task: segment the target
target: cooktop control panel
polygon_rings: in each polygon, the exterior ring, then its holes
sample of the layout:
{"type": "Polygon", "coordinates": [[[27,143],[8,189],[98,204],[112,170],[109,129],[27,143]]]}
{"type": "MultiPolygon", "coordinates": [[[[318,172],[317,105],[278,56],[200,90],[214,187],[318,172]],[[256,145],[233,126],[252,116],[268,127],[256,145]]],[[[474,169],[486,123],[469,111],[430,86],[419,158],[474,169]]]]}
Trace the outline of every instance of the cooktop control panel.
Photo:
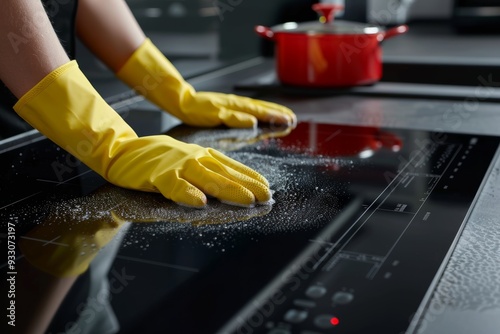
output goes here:
{"type": "Polygon", "coordinates": [[[336,217],[314,238],[309,240],[309,246],[229,323],[220,333],[310,334],[331,333],[412,333],[417,329],[419,318],[462,228],[491,160],[497,152],[498,139],[478,136],[447,135],[438,140],[413,140],[414,146],[408,155],[396,155],[399,161],[398,170],[380,170],[387,183],[379,193],[364,196],[360,190],[336,217]]]}

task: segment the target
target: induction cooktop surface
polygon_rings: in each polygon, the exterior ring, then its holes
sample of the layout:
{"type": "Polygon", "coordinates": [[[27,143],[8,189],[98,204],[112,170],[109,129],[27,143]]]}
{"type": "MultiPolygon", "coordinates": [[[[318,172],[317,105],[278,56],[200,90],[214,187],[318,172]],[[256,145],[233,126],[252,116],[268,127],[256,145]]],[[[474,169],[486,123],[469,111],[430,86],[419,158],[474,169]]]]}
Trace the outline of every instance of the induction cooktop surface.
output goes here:
{"type": "MultiPolygon", "coordinates": [[[[273,127],[244,130],[218,129],[195,129],[183,126],[172,127],[165,133],[183,140],[217,148],[262,173],[270,182],[275,203],[249,208],[232,207],[210,198],[207,209],[198,210],[181,207],[158,195],[122,189],[111,185],[46,139],[2,151],[0,212],[3,243],[10,252],[1,262],[4,277],[5,309],[17,327],[7,326],[12,331],[26,326],[51,333],[244,333],[303,334],[336,333],[413,333],[418,329],[420,317],[452,251],[498,150],[499,137],[303,122],[293,130],[273,127]]],[[[128,116],[130,121],[143,118],[132,111],[128,116]]]]}

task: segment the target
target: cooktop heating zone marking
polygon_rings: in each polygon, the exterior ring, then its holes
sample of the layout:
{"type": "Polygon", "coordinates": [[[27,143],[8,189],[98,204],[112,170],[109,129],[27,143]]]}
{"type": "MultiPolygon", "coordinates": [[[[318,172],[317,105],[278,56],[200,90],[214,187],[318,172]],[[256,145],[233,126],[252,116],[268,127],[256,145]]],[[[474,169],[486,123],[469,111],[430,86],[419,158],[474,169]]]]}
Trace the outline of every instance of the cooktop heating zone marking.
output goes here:
{"type": "MultiPolygon", "coordinates": [[[[433,191],[462,149],[462,145],[447,145],[444,151],[438,159],[440,167],[446,163],[446,167],[438,174],[420,171],[438,150],[437,149],[440,144],[433,144],[425,154],[416,154],[400,171],[392,181],[366,209],[344,234],[328,247],[324,241],[326,251],[314,266],[315,271],[327,259],[321,270],[331,272],[341,259],[371,264],[371,268],[366,275],[366,279],[373,279],[410,226],[433,191]],[[356,244],[351,243],[361,230],[369,224],[382,224],[379,212],[384,212],[399,215],[398,219],[401,223],[402,229],[389,244],[387,239],[380,239],[372,249],[379,251],[379,254],[360,251],[356,244]],[[412,184],[428,178],[428,182],[420,182],[426,184],[426,188],[422,189],[418,207],[414,212],[405,210],[409,205],[401,202],[393,211],[382,207],[391,205],[389,200],[394,197],[399,197],[397,192],[402,192],[412,184]],[[362,220],[362,224],[357,224],[362,220]],[[357,226],[356,230],[352,230],[357,226]]],[[[386,275],[387,279],[391,275],[386,275]]]]}

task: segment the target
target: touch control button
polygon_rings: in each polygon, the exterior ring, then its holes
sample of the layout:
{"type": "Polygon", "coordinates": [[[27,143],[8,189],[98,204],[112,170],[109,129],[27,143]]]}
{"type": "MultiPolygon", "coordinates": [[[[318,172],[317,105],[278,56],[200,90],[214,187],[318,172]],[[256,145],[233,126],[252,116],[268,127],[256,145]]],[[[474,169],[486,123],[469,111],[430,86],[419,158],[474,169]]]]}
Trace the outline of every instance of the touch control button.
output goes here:
{"type": "Polygon", "coordinates": [[[341,291],[339,291],[334,294],[332,298],[332,301],[337,304],[342,305],[350,303],[354,298],[354,296],[352,293],[341,291]]]}
{"type": "Polygon", "coordinates": [[[316,302],[308,300],[302,299],[297,299],[293,301],[293,304],[296,306],[304,308],[312,308],[316,307],[316,302]]]}
{"type": "Polygon", "coordinates": [[[287,329],[275,328],[276,329],[272,329],[268,332],[266,333],[271,334],[290,334],[292,333],[288,330],[287,329]]]}
{"type": "Polygon", "coordinates": [[[319,298],[325,295],[327,291],[325,287],[318,285],[309,286],[305,293],[306,295],[307,296],[311,298],[319,298]]]}
{"type": "Polygon", "coordinates": [[[303,321],[307,318],[308,312],[303,310],[291,309],[289,310],[288,310],[284,316],[284,320],[289,322],[292,323],[299,323],[303,321]]]}
{"type": "Polygon", "coordinates": [[[314,320],[314,325],[320,328],[324,329],[333,328],[334,326],[331,322],[332,318],[334,318],[334,316],[326,314],[322,314],[324,315],[318,315],[314,320]]]}

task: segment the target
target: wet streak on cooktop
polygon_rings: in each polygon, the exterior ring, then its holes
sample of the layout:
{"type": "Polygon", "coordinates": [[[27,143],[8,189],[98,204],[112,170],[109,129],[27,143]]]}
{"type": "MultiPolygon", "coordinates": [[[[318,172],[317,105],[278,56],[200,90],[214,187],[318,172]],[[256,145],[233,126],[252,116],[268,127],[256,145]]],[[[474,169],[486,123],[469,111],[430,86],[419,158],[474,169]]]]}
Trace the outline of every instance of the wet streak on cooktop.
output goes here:
{"type": "MultiPolygon", "coordinates": [[[[73,226],[92,221],[111,222],[117,215],[127,221],[144,223],[125,224],[115,240],[108,243],[103,250],[117,248],[117,253],[101,251],[94,261],[110,260],[113,264],[105,276],[115,289],[110,290],[110,303],[123,333],[157,332],[166,327],[173,333],[214,333],[233,319],[227,330],[266,333],[275,327],[295,333],[304,330],[326,332],[316,326],[316,316],[327,313],[338,315],[342,322],[334,332],[364,333],[369,328],[381,328],[387,333],[400,333],[410,325],[409,318],[415,313],[460,229],[497,149],[499,140],[495,137],[434,133],[422,131],[302,123],[289,134],[279,129],[260,129],[256,131],[212,130],[195,130],[180,126],[167,133],[181,139],[215,147],[256,169],[268,178],[274,193],[275,205],[252,208],[234,208],[211,200],[206,210],[193,210],[179,207],[155,194],[145,194],[113,187],[46,141],[3,153],[2,175],[1,222],[15,221],[18,240],[50,220],[55,226],[73,226]],[[247,306],[247,313],[238,313],[273,281],[275,291],[281,291],[283,299],[269,315],[247,306]],[[327,296],[317,300],[315,309],[294,305],[296,299],[308,299],[306,289],[319,282],[328,289],[327,296]],[[289,265],[294,262],[297,270],[306,250],[316,252],[314,270],[293,278],[289,265]],[[337,291],[353,293],[355,299],[348,305],[332,305],[331,297],[337,291]],[[308,310],[306,319],[292,324],[287,311],[304,307],[308,310]],[[291,291],[291,282],[297,282],[298,288],[291,291]],[[244,320],[234,322],[236,313],[244,320]]],[[[80,317],[79,326],[91,326],[89,297],[97,279],[91,269],[76,281],[50,327],[54,333],[80,317]]],[[[62,231],[51,226],[47,230],[62,231]]]]}

